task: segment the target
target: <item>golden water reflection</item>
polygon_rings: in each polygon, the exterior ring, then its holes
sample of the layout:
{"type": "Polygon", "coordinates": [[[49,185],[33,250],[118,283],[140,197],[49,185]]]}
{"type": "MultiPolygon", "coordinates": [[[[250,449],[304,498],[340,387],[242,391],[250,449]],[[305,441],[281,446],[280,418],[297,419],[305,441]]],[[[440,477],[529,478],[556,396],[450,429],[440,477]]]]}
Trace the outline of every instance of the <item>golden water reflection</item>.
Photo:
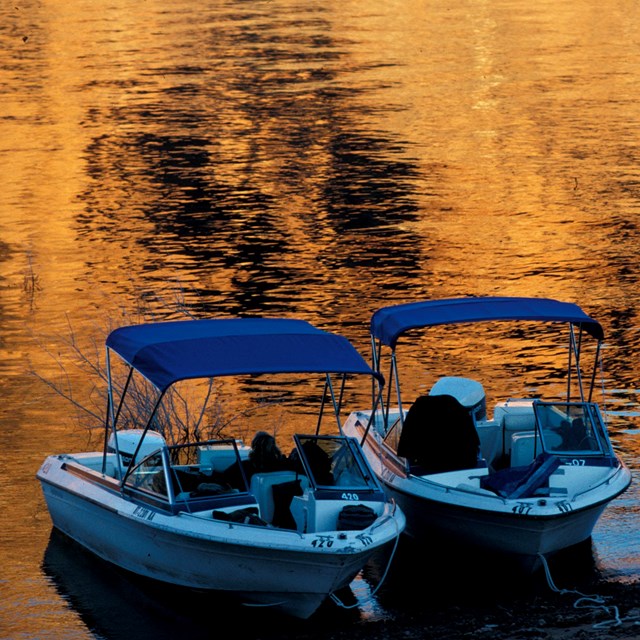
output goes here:
{"type": "MultiPolygon", "coordinates": [[[[68,423],[65,404],[32,378],[30,368],[57,379],[64,364],[80,399],[93,389],[84,370],[76,368],[65,343],[70,334],[88,351],[99,353],[104,332],[144,311],[158,318],[176,317],[184,306],[198,316],[258,314],[296,316],[344,333],[368,355],[368,319],[378,306],[422,298],[467,295],[540,295],[578,302],[606,328],[605,384],[615,441],[635,471],[640,463],[639,356],[637,265],[640,261],[638,168],[640,164],[638,136],[638,6],[625,0],[606,10],[586,0],[570,3],[470,0],[463,2],[307,2],[296,0],[199,2],[147,0],[21,0],[0,5],[0,85],[4,103],[0,119],[0,391],[0,441],[16,462],[0,479],[0,502],[13,614],[8,632],[24,631],[21,600],[37,581],[42,599],[48,598],[37,564],[47,543],[49,524],[33,475],[44,453],[84,446],[88,434],[68,423]],[[37,540],[26,561],[21,539],[37,540]]],[[[512,377],[522,378],[526,389],[554,388],[564,356],[516,341],[505,330],[492,353],[474,352],[465,336],[457,338],[447,359],[431,346],[427,358],[410,360],[416,378],[451,361],[473,374],[475,359],[482,358],[487,394],[496,399],[514,393],[512,377]],[[511,361],[506,373],[496,365],[502,353],[511,361]]],[[[632,555],[613,535],[609,562],[632,555]]],[[[87,629],[67,611],[64,621],[82,637],[87,629]]],[[[638,492],[633,488],[624,509],[638,516],[638,492]]],[[[40,637],[37,617],[27,637],[40,637]]]]}

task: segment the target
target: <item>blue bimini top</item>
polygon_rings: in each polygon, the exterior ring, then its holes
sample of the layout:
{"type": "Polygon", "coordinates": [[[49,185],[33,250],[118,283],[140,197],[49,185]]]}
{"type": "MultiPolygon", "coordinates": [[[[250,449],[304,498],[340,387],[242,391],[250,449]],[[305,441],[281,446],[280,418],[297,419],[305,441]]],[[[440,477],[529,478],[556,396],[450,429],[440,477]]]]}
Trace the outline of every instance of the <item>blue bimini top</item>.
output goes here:
{"type": "Polygon", "coordinates": [[[411,329],[445,324],[468,323],[505,320],[521,321],[560,322],[573,324],[581,327],[598,340],[604,339],[604,333],[600,324],[590,317],[575,304],[540,298],[512,297],[469,297],[424,301],[384,307],[375,312],[371,320],[371,336],[394,349],[400,336],[411,329]]]}
{"type": "Polygon", "coordinates": [[[376,377],[383,384],[383,378],[373,371],[349,341],[342,336],[321,330],[305,321],[292,319],[248,318],[189,320],[153,323],[121,327],[110,333],[106,341],[107,348],[113,350],[128,364],[140,373],[162,392],[179,380],[248,374],[307,373],[362,374],[376,377]]]}

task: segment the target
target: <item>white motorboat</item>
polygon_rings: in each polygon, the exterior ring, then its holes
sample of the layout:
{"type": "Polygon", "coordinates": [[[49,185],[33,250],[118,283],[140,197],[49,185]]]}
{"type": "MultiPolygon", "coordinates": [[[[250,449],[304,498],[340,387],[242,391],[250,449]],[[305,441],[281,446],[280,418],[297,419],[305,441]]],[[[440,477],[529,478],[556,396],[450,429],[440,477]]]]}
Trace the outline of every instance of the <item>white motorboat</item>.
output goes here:
{"type": "Polygon", "coordinates": [[[223,591],[249,605],[270,607],[296,617],[309,618],[323,602],[350,584],[374,552],[387,545],[392,548],[406,524],[402,511],[386,497],[355,439],[336,433],[345,380],[368,375],[381,389],[383,381],[344,337],[317,329],[304,321],[289,319],[247,318],[163,322],[118,328],[107,337],[106,346],[109,387],[104,450],[48,456],[37,473],[54,527],[100,557],[130,572],[163,582],[198,590],[223,591]],[[248,474],[243,463],[249,449],[235,438],[215,439],[171,445],[157,429],[160,407],[178,381],[233,376],[252,376],[283,374],[285,384],[294,376],[305,381],[316,378],[324,385],[318,395],[320,414],[308,428],[312,435],[294,434],[297,467],[248,474]],[[156,391],[147,419],[136,428],[124,429],[127,401],[139,375],[156,391]],[[112,357],[115,353],[129,374],[121,394],[115,391],[112,357]],[[334,415],[332,433],[319,434],[324,414],[334,415]],[[240,472],[235,485],[229,482],[228,468],[235,466],[240,472]],[[334,391],[334,377],[341,380],[340,394],[334,391]]]}
{"type": "MultiPolygon", "coordinates": [[[[367,458],[388,494],[396,500],[408,518],[405,533],[413,539],[437,538],[461,543],[460,549],[478,549],[519,558],[521,566],[533,571],[545,557],[589,539],[596,522],[609,503],[629,487],[632,474],[612,448],[603,415],[592,397],[603,337],[603,327],[574,304],[539,298],[483,297],[424,301],[381,308],[371,319],[373,368],[380,372],[384,358],[389,360],[391,386],[395,384],[398,405],[389,407],[390,393],[382,411],[361,411],[349,415],[343,431],[361,441],[367,458]],[[448,376],[437,379],[427,394],[417,398],[407,410],[400,391],[397,346],[400,338],[416,329],[420,338],[429,337],[419,330],[439,325],[496,322],[522,323],[562,323],[569,345],[566,397],[548,401],[532,397],[512,397],[496,403],[491,416],[487,415],[485,392],[482,382],[464,377],[448,376]],[[585,343],[593,345],[594,367],[590,377],[583,375],[585,343]]],[[[433,346],[442,352],[443,340],[433,346]]]]}

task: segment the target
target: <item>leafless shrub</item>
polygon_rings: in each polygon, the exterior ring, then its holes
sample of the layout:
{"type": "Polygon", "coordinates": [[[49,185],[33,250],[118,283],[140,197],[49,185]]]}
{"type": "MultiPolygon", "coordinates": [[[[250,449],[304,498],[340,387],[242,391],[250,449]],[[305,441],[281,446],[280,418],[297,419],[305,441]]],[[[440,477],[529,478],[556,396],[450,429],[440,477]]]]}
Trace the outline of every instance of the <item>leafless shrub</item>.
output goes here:
{"type": "MultiPolygon", "coordinates": [[[[151,310],[148,298],[139,297],[137,307],[131,312],[122,308],[116,320],[107,317],[105,326],[96,328],[92,339],[83,334],[84,342],[80,339],[71,321],[67,316],[68,335],[58,338],[63,347],[55,351],[39,340],[40,349],[50,357],[59,372],[57,376],[44,375],[32,367],[29,372],[55,393],[70,403],[74,410],[78,425],[92,432],[104,429],[106,419],[108,378],[104,345],[107,335],[116,327],[158,320],[160,314],[151,310]],[[83,399],[78,397],[73,384],[82,379],[83,399]]],[[[169,389],[155,415],[152,427],[163,435],[168,442],[173,444],[202,439],[215,438],[233,419],[227,418],[215,381],[211,379],[203,385],[185,385],[169,389]]],[[[146,423],[158,398],[158,391],[144,379],[134,375],[127,389],[127,397],[118,419],[119,428],[143,427],[146,423]]],[[[116,406],[122,396],[128,372],[127,367],[118,365],[112,356],[111,382],[116,406]]],[[[180,295],[171,305],[172,317],[192,317],[180,295]]]]}
{"type": "Polygon", "coordinates": [[[37,292],[41,290],[39,275],[34,271],[31,253],[27,254],[27,255],[27,267],[25,270],[23,277],[23,290],[27,297],[30,309],[35,308],[35,300],[37,292]]]}

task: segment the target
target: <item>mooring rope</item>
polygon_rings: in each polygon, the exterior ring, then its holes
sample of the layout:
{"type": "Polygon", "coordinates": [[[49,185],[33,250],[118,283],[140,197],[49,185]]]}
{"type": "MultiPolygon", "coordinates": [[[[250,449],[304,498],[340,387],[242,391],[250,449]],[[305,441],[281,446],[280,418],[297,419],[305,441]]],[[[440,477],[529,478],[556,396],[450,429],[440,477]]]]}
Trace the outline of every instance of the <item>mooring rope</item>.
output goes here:
{"type": "Polygon", "coordinates": [[[340,607],[346,609],[353,609],[371,601],[384,582],[392,563],[394,556],[396,552],[401,533],[398,529],[397,521],[394,521],[396,528],[396,533],[394,545],[389,557],[386,567],[380,580],[376,586],[365,599],[360,600],[352,605],[348,605],[342,602],[338,596],[334,593],[330,594],[330,598],[340,607]]]}
{"type": "Polygon", "coordinates": [[[574,603],[574,608],[582,608],[601,609],[608,615],[613,616],[609,619],[598,623],[593,624],[593,628],[602,628],[610,626],[619,626],[626,622],[631,622],[635,625],[640,625],[640,616],[629,616],[625,618],[620,617],[618,606],[614,605],[606,605],[604,596],[597,595],[587,595],[575,590],[564,589],[560,589],[555,585],[551,576],[547,561],[543,554],[537,554],[542,562],[549,587],[554,591],[561,594],[571,594],[579,596],[574,603]]]}

